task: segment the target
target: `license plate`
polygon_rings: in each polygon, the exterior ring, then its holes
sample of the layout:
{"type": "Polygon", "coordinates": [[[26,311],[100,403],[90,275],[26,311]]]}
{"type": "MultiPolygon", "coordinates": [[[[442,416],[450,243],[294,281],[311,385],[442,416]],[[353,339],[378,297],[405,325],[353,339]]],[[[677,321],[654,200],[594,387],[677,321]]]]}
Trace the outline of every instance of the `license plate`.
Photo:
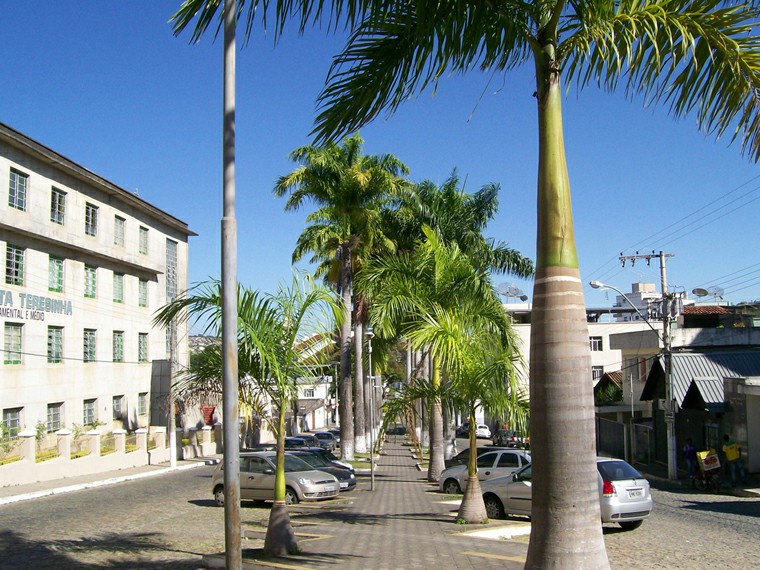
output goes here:
{"type": "Polygon", "coordinates": [[[631,489],[628,491],[630,499],[631,498],[638,498],[643,497],[644,493],[643,489],[631,489]]]}
{"type": "Polygon", "coordinates": [[[343,489],[348,487],[348,483],[346,482],[341,482],[340,484],[340,488],[343,489]]]}
{"type": "Polygon", "coordinates": [[[325,487],[325,491],[333,491],[335,490],[335,486],[330,485],[325,487]]]}

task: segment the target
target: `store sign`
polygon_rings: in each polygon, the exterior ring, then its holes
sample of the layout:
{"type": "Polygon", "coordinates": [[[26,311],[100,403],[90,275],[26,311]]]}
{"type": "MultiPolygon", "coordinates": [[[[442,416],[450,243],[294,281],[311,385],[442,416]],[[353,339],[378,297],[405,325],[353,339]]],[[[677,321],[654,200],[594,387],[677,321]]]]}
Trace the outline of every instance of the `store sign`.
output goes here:
{"type": "Polygon", "coordinates": [[[73,315],[73,310],[72,300],[59,299],[27,293],[4,290],[0,289],[0,317],[10,319],[45,321],[46,314],[52,314],[73,315]]]}

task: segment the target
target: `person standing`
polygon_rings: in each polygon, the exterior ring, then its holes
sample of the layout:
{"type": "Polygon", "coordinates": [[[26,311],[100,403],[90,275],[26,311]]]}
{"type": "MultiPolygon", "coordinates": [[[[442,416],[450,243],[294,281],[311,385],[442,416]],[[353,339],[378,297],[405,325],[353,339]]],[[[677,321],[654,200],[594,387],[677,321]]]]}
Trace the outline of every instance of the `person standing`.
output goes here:
{"type": "Polygon", "coordinates": [[[742,483],[746,483],[746,477],[741,458],[741,449],[739,445],[732,441],[728,434],[724,434],[723,440],[724,440],[723,450],[728,467],[729,472],[731,477],[732,487],[736,487],[737,474],[741,476],[742,483]]]}
{"type": "Polygon", "coordinates": [[[691,479],[695,476],[696,470],[697,455],[696,454],[696,447],[693,445],[692,438],[688,438],[685,445],[683,449],[684,459],[686,463],[688,470],[688,475],[691,479]]]}

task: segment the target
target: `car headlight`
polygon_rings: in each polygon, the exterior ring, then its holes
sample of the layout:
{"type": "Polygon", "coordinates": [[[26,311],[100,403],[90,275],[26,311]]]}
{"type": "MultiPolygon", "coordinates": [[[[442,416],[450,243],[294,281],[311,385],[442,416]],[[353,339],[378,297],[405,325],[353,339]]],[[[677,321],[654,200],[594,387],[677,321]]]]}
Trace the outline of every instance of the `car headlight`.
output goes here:
{"type": "Polygon", "coordinates": [[[351,480],[355,479],[355,475],[354,473],[350,473],[350,479],[353,479],[351,480]]]}
{"type": "Polygon", "coordinates": [[[310,486],[314,484],[314,481],[310,479],[305,478],[301,478],[298,480],[300,484],[306,486],[310,486]]]}

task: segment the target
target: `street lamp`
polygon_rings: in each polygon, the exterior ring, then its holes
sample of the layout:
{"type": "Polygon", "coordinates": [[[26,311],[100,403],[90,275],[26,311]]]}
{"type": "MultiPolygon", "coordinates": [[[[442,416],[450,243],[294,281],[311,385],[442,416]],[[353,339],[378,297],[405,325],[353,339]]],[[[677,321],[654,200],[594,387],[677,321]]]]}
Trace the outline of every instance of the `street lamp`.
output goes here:
{"type": "Polygon", "coordinates": [[[672,350],[670,339],[670,332],[669,311],[666,305],[667,297],[667,292],[663,288],[663,304],[662,311],[663,329],[662,333],[656,329],[627,296],[619,288],[597,281],[592,281],[588,284],[594,289],[610,289],[616,291],[628,302],[647,324],[658,336],[659,340],[663,342],[663,350],[665,381],[665,396],[667,404],[665,416],[667,444],[668,476],[670,480],[677,480],[675,425],[675,417],[673,401],[673,392],[671,368],[672,350]]]}
{"type": "Polygon", "coordinates": [[[374,419],[374,378],[372,374],[372,340],[375,336],[372,326],[368,325],[364,334],[367,339],[368,347],[368,363],[370,386],[370,392],[369,396],[370,400],[370,431],[369,435],[370,439],[370,490],[374,491],[374,419]]]}

